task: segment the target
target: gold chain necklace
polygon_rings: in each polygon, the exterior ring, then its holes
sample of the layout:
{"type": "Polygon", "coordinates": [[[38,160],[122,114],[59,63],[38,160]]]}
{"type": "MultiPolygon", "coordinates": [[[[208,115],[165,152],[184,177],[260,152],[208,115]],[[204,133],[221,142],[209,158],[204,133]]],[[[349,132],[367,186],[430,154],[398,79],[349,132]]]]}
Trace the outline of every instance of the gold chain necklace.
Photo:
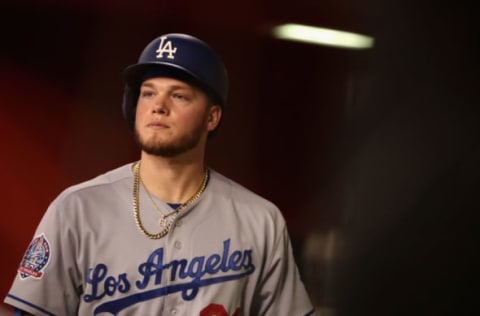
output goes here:
{"type": "Polygon", "coordinates": [[[205,189],[208,181],[209,175],[208,167],[205,171],[204,177],[200,186],[196,193],[186,202],[182,204],[176,209],[172,212],[165,215],[161,212],[143,183],[140,176],[140,161],[134,165],[134,174],[133,197],[133,213],[135,222],[140,231],[147,237],[151,239],[159,239],[165,236],[169,231],[179,212],[184,209],[198,199],[201,195],[205,189]],[[158,210],[161,217],[160,221],[160,225],[163,226],[163,230],[156,234],[152,234],[147,231],[142,222],[140,217],[139,210],[139,190],[140,184],[141,182],[150,199],[153,203],[156,209],[158,210]],[[167,222],[167,217],[171,218],[167,222]]]}

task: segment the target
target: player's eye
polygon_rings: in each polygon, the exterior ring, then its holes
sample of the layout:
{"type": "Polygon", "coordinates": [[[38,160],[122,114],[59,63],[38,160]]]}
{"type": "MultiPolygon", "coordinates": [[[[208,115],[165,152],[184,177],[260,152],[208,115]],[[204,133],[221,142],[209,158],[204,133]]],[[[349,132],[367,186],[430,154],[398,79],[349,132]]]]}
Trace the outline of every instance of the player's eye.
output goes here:
{"type": "Polygon", "coordinates": [[[177,102],[189,102],[191,98],[187,93],[181,92],[176,92],[172,93],[172,98],[177,102]]]}
{"type": "Polygon", "coordinates": [[[154,96],[154,92],[151,90],[144,90],[142,89],[140,93],[140,96],[143,98],[150,98],[154,96]]]}
{"type": "Polygon", "coordinates": [[[173,95],[173,97],[179,100],[187,99],[186,98],[184,95],[176,93],[176,94],[173,95]]]}

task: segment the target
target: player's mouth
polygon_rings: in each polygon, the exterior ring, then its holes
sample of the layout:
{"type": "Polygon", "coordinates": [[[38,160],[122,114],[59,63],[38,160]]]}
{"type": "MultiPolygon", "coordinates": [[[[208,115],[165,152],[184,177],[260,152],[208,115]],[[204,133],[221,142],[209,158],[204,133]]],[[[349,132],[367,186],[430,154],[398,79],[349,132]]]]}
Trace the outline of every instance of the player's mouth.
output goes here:
{"type": "Polygon", "coordinates": [[[159,122],[150,122],[152,123],[148,123],[147,126],[149,128],[161,130],[159,129],[166,129],[170,128],[170,126],[166,124],[159,122]]]}

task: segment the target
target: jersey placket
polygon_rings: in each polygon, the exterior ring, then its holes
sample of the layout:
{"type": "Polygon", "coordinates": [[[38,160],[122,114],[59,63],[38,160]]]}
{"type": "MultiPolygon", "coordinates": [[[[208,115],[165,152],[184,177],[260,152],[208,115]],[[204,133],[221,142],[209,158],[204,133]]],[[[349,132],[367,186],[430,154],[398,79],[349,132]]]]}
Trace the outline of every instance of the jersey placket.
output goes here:
{"type": "MultiPolygon", "coordinates": [[[[172,262],[184,259],[188,260],[190,256],[189,253],[188,245],[182,237],[185,237],[185,234],[182,234],[182,225],[184,222],[185,213],[192,207],[190,205],[187,209],[183,210],[181,214],[173,221],[171,229],[165,237],[166,241],[165,246],[165,251],[164,264],[170,264],[168,269],[164,269],[162,277],[163,282],[162,286],[171,289],[176,284],[187,283],[191,280],[188,279],[182,280],[179,275],[182,270],[182,266],[180,264],[175,270],[172,262]]],[[[186,311],[185,304],[182,298],[182,294],[181,290],[176,292],[170,293],[165,296],[164,311],[166,315],[184,315],[186,311]]]]}

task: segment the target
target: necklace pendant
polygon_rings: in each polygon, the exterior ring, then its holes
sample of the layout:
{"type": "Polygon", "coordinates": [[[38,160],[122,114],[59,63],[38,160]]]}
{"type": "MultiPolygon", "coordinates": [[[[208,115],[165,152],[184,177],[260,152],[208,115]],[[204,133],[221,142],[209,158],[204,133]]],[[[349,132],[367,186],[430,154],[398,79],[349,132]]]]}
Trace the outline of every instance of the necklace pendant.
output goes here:
{"type": "Polygon", "coordinates": [[[165,218],[163,217],[159,219],[159,225],[165,228],[168,227],[168,224],[165,218]]]}

